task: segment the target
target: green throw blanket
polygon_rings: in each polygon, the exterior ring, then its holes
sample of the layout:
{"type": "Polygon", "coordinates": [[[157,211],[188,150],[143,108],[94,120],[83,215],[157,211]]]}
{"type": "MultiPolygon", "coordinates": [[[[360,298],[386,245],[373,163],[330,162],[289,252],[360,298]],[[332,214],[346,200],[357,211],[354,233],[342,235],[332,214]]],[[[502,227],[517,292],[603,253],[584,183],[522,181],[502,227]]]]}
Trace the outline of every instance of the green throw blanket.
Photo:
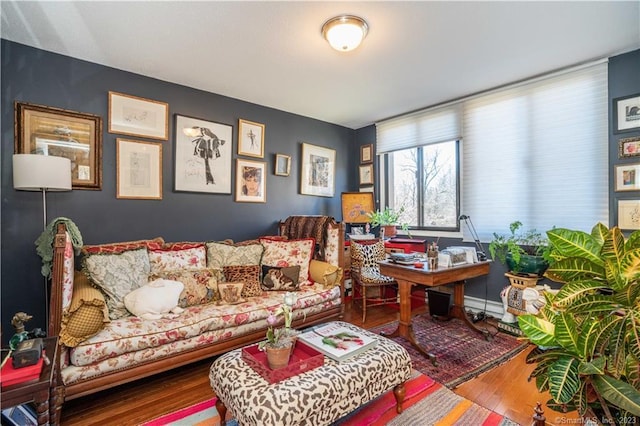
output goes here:
{"type": "Polygon", "coordinates": [[[72,220],[64,217],[58,217],[50,222],[42,233],[35,242],[37,254],[42,258],[42,267],[41,272],[44,277],[49,279],[51,274],[54,250],[53,243],[58,223],[64,223],[69,234],[76,255],[78,255],[83,245],[83,241],[80,231],[72,220]]]}

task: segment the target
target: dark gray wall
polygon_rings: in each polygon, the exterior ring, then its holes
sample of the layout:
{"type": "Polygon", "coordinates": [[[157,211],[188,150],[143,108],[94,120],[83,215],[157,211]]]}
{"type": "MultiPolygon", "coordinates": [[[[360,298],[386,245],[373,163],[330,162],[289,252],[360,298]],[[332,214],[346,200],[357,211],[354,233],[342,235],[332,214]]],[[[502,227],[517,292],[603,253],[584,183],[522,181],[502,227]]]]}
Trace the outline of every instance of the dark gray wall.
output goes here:
{"type": "Polygon", "coordinates": [[[610,224],[617,224],[618,200],[625,199],[640,199],[640,191],[615,192],[615,165],[634,163],[640,162],[640,157],[619,158],[618,149],[620,139],[634,137],[640,137],[640,128],[630,132],[613,133],[615,128],[614,123],[615,119],[613,105],[615,99],[635,95],[640,96],[640,49],[629,53],[609,58],[608,76],[609,116],[609,153],[610,175],[609,179],[610,185],[610,224]]]}
{"type": "Polygon", "coordinates": [[[101,191],[75,190],[71,192],[47,194],[49,220],[59,216],[71,218],[78,226],[86,244],[131,240],[161,236],[167,241],[232,239],[241,240],[276,232],[276,222],[293,214],[326,214],[341,220],[340,193],[355,187],[353,161],[355,130],[202,91],[36,49],[2,39],[1,52],[2,130],[1,307],[3,338],[12,335],[10,320],[15,312],[23,310],[35,316],[27,328],[45,327],[44,283],[39,271],[41,262],[35,251],[34,242],[42,231],[42,199],[37,192],[14,191],[12,184],[12,155],[14,151],[14,101],[27,102],[100,115],[103,120],[103,183],[101,191]],[[237,155],[237,123],[240,118],[265,124],[265,159],[267,163],[266,203],[235,203],[233,195],[173,192],[173,126],[175,113],[233,125],[233,172],[237,155]],[[116,138],[121,136],[108,133],[108,91],[114,91],[169,103],[170,112],[170,138],[163,145],[163,200],[116,200],[116,138]],[[300,173],[301,141],[336,150],[336,185],[334,198],[300,195],[300,173]],[[277,176],[272,173],[275,152],[293,156],[290,177],[277,176]]]}

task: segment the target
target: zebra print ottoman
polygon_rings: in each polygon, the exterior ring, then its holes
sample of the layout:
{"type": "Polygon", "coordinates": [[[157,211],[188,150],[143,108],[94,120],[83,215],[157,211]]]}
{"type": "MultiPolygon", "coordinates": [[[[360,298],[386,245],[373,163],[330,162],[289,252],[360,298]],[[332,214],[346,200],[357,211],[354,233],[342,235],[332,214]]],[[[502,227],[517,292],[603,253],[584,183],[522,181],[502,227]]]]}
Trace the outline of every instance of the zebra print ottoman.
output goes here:
{"type": "Polygon", "coordinates": [[[347,323],[338,322],[344,326],[379,340],[375,347],[340,363],[325,356],[323,366],[271,385],[244,362],[239,349],[226,353],[215,360],[211,366],[209,375],[211,387],[218,398],[216,406],[223,422],[228,408],[241,425],[272,426],[307,425],[311,426],[328,425],[393,388],[397,403],[397,410],[401,413],[404,396],[404,382],[410,378],[412,370],[411,360],[405,349],[397,343],[347,323]]]}

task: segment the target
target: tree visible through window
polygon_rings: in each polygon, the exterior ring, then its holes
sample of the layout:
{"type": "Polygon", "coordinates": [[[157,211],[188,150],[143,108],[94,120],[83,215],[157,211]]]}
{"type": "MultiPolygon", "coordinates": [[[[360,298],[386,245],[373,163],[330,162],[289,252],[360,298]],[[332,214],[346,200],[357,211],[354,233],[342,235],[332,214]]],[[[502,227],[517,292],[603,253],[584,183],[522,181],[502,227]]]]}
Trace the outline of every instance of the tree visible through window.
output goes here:
{"type": "Polygon", "coordinates": [[[459,211],[459,194],[458,141],[452,141],[396,151],[386,154],[388,161],[388,166],[385,178],[388,183],[388,204],[398,210],[404,207],[404,212],[401,218],[401,223],[408,223],[412,228],[421,229],[457,230],[459,211]]]}

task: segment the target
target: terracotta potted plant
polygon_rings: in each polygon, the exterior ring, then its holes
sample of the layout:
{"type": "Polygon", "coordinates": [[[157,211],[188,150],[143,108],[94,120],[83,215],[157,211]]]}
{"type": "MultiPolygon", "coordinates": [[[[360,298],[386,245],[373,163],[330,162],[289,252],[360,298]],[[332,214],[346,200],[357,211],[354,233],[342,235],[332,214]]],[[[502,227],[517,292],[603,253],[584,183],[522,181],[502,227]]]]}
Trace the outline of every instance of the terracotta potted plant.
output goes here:
{"type": "Polygon", "coordinates": [[[266,333],[266,340],[259,343],[259,349],[266,352],[268,362],[270,369],[279,369],[287,366],[299,333],[297,330],[291,328],[293,316],[292,310],[297,297],[294,292],[287,292],[284,296],[284,303],[274,312],[267,317],[267,323],[270,325],[266,333]],[[275,326],[278,322],[278,318],[281,314],[284,319],[284,326],[276,328],[275,326]]]}
{"type": "Polygon", "coordinates": [[[379,226],[384,237],[393,237],[397,235],[397,226],[400,225],[403,231],[408,232],[408,223],[400,223],[400,218],[405,210],[403,207],[396,211],[396,210],[386,207],[383,211],[379,210],[367,213],[368,218],[369,217],[371,226],[375,227],[379,226]]]}

